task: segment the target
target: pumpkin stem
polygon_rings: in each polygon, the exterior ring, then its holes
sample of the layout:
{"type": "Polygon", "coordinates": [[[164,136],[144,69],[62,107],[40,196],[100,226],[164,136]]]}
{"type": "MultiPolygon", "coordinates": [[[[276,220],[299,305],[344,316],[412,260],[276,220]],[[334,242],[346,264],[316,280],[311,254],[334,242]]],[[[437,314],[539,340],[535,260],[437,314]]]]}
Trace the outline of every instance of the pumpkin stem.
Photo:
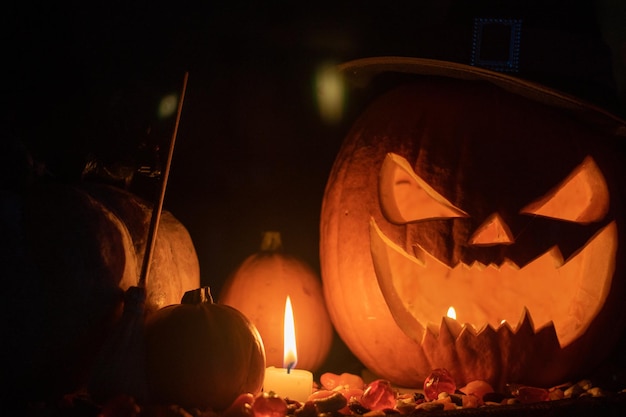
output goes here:
{"type": "Polygon", "coordinates": [[[260,250],[263,252],[276,252],[282,249],[282,244],[280,232],[276,231],[264,231],[260,250]]]}
{"type": "Polygon", "coordinates": [[[200,288],[188,291],[182,296],[181,304],[195,304],[206,303],[213,304],[213,299],[210,291],[210,287],[205,286],[200,288]]]}

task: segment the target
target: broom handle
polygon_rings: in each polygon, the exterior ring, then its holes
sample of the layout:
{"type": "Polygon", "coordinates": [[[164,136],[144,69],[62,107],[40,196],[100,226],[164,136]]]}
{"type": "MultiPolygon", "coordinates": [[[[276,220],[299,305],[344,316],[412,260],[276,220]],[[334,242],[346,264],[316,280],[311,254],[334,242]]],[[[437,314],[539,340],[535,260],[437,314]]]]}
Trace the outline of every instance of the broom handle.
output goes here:
{"type": "Polygon", "coordinates": [[[138,283],[138,287],[145,287],[146,281],[149,273],[153,253],[165,195],[170,169],[175,144],[185,95],[187,86],[188,72],[184,75],[183,85],[178,105],[174,129],[169,146],[168,154],[165,165],[161,183],[160,192],[156,205],[153,207],[151,219],[143,261],[142,268],[138,283]]]}

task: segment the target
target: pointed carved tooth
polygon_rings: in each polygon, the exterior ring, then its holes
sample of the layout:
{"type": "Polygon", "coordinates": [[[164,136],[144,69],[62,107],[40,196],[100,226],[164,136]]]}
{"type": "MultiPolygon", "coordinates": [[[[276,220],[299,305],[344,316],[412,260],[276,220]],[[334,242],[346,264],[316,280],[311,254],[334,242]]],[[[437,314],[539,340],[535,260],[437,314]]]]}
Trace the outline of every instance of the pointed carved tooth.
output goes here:
{"type": "Polygon", "coordinates": [[[437,338],[439,334],[439,330],[434,323],[429,323],[427,330],[428,336],[431,337],[435,339],[437,338]]]}
{"type": "Polygon", "coordinates": [[[472,336],[473,334],[475,337],[478,332],[476,328],[473,324],[467,323],[466,323],[462,326],[462,330],[461,333],[471,334],[472,336]]]}
{"type": "Polygon", "coordinates": [[[438,358],[435,356],[439,348],[438,343],[438,334],[434,332],[429,325],[423,336],[421,345],[425,354],[432,366],[438,361],[438,358]]]}
{"type": "MultiPolygon", "coordinates": [[[[524,349],[514,348],[516,357],[522,362],[527,364],[523,369],[519,369],[519,381],[530,376],[535,377],[540,374],[547,375],[551,375],[563,373],[562,362],[556,359],[562,355],[560,344],[553,325],[549,324],[540,329],[535,333],[528,335],[526,330],[520,331],[516,334],[513,341],[516,346],[524,346],[524,349]],[[537,357],[545,359],[539,362],[532,360],[537,357]]],[[[532,321],[527,316],[526,324],[531,325],[532,321]]]]}
{"type": "Polygon", "coordinates": [[[474,268],[480,271],[482,271],[488,267],[484,264],[478,261],[474,261],[471,265],[472,270],[474,268]]]}
{"type": "Polygon", "coordinates": [[[559,361],[552,359],[562,357],[562,347],[559,341],[553,324],[550,322],[549,324],[539,329],[533,340],[534,354],[547,359],[540,364],[536,364],[536,369],[532,369],[529,371],[536,374],[545,372],[545,375],[550,375],[562,373],[562,369],[559,364],[559,361]]]}
{"type": "Polygon", "coordinates": [[[558,246],[553,246],[548,252],[548,253],[552,258],[554,262],[555,267],[558,268],[564,265],[564,259],[562,253],[559,248],[558,246]]]}
{"type": "Polygon", "coordinates": [[[525,335],[533,335],[535,332],[534,325],[529,311],[525,306],[523,310],[522,316],[518,325],[515,330],[515,334],[520,336],[525,335]]]}
{"type": "Polygon", "coordinates": [[[488,268],[495,269],[493,270],[499,271],[501,268],[501,266],[492,262],[488,266],[488,268]]]}
{"type": "Polygon", "coordinates": [[[446,333],[450,334],[453,339],[456,339],[463,329],[463,327],[457,320],[447,317],[443,317],[441,323],[439,336],[441,337],[442,333],[446,333]]]}
{"type": "Polygon", "coordinates": [[[546,324],[536,331],[536,335],[535,337],[539,340],[538,344],[542,346],[542,349],[547,349],[552,351],[555,349],[560,349],[561,347],[554,325],[552,321],[551,321],[546,324]]]}
{"type": "Polygon", "coordinates": [[[513,269],[511,270],[519,271],[520,269],[520,267],[513,261],[507,258],[505,258],[502,263],[501,265],[501,269],[508,268],[513,269]]]}
{"type": "Polygon", "coordinates": [[[462,364],[465,371],[465,381],[480,380],[493,380],[499,377],[497,375],[503,368],[499,367],[500,360],[500,356],[497,333],[491,328],[487,326],[477,333],[471,326],[464,326],[463,330],[456,341],[456,349],[460,363],[462,364]]]}
{"type": "Polygon", "coordinates": [[[429,358],[424,350],[424,345],[420,343],[415,345],[415,352],[418,358],[414,364],[416,365],[415,371],[418,375],[422,375],[427,376],[434,368],[431,363],[429,358]]]}
{"type": "Polygon", "coordinates": [[[521,376],[525,373],[523,358],[527,355],[526,351],[527,345],[519,344],[522,342],[529,343],[529,340],[521,340],[516,333],[507,322],[499,327],[497,333],[498,351],[503,353],[498,358],[500,365],[500,369],[506,370],[508,380],[499,380],[499,384],[505,384],[514,381],[519,381],[521,376]]]}
{"type": "Polygon", "coordinates": [[[499,334],[499,338],[503,340],[510,338],[515,334],[515,329],[507,322],[505,322],[498,327],[497,332],[499,334]]]}
{"type": "Polygon", "coordinates": [[[490,325],[486,325],[479,329],[476,333],[477,337],[484,338],[495,338],[496,336],[497,330],[496,330],[490,325]]]}
{"type": "Polygon", "coordinates": [[[424,337],[426,337],[426,333],[430,333],[430,334],[429,338],[431,336],[435,338],[438,336],[439,332],[439,327],[438,329],[435,323],[428,322],[430,323],[427,323],[426,329],[424,337]]]}
{"type": "Polygon", "coordinates": [[[496,330],[499,331],[504,327],[506,327],[512,334],[514,330],[510,323],[507,321],[502,321],[496,330]]]}
{"type": "Polygon", "coordinates": [[[484,332],[488,332],[491,331],[496,332],[497,330],[495,327],[488,323],[487,323],[483,325],[479,328],[480,329],[475,330],[477,334],[480,334],[484,332]]]}
{"type": "Polygon", "coordinates": [[[452,374],[455,379],[463,379],[463,368],[462,364],[459,360],[456,348],[456,337],[454,337],[444,320],[442,320],[439,335],[434,334],[430,329],[426,331],[422,340],[422,346],[424,353],[427,357],[431,365],[432,369],[439,368],[445,368],[452,374]]]}
{"type": "Polygon", "coordinates": [[[525,266],[524,269],[529,270],[536,268],[540,271],[547,271],[549,267],[553,268],[557,268],[561,267],[564,263],[564,259],[561,252],[559,248],[555,245],[538,257],[525,266]]]}
{"type": "Polygon", "coordinates": [[[457,337],[460,330],[456,333],[454,332],[458,329],[454,325],[454,320],[450,319],[446,317],[443,317],[440,325],[439,336],[438,334],[439,343],[445,345],[453,345],[457,337]]]}

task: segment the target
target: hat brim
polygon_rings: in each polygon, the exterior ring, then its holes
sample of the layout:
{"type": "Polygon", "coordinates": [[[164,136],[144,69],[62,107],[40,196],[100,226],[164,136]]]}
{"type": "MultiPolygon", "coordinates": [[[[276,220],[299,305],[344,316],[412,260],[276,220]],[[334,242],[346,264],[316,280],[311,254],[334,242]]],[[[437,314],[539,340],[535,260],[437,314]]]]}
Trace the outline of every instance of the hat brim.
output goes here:
{"type": "Polygon", "coordinates": [[[381,56],[365,58],[349,61],[339,65],[338,68],[348,82],[357,87],[365,87],[379,74],[390,72],[420,75],[436,76],[475,81],[487,81],[510,92],[548,105],[566,109],[582,115],[594,123],[598,124],[618,136],[626,136],[626,121],[618,117],[602,108],[573,96],[545,86],[540,84],[502,73],[459,63],[431,59],[395,56],[381,56]]]}

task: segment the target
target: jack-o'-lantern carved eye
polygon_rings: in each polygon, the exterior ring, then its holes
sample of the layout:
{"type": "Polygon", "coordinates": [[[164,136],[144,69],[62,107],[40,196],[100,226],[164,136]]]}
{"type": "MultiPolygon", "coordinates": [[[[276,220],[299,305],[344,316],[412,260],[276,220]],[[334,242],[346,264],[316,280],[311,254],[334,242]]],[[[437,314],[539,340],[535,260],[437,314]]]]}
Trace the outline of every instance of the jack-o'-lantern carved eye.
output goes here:
{"type": "Polygon", "coordinates": [[[592,157],[586,157],[582,163],[560,184],[538,199],[523,208],[520,213],[552,218],[584,224],[595,222],[604,218],[609,208],[609,191],[604,177],[592,157]]]}
{"type": "Polygon", "coordinates": [[[456,207],[418,176],[405,158],[393,153],[388,153],[381,168],[379,179],[379,191],[382,211],[387,219],[391,222],[399,224],[428,219],[463,217],[468,217],[467,213],[456,207]]]}

